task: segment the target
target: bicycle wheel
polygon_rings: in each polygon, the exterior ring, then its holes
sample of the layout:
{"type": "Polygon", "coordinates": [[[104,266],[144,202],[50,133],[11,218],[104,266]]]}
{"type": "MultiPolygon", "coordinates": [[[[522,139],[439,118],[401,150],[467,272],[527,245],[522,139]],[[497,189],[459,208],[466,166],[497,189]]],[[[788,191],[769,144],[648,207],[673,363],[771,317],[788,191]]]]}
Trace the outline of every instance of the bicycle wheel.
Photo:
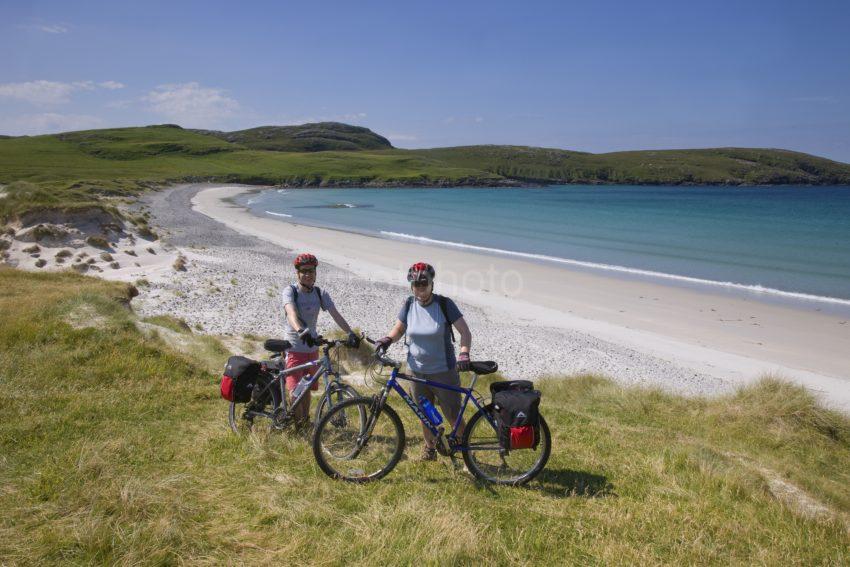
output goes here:
{"type": "MultiPolygon", "coordinates": [[[[352,387],[342,383],[332,382],[319,402],[316,414],[315,424],[317,424],[326,413],[335,406],[347,399],[361,397],[359,393],[352,387]]],[[[366,414],[362,415],[364,419],[366,414]]]]}
{"type": "Polygon", "coordinates": [[[405,446],[405,432],[398,414],[386,404],[379,413],[373,413],[374,399],[369,397],[359,397],[346,400],[332,408],[319,422],[313,436],[313,452],[317,463],[324,473],[333,478],[360,483],[378,480],[390,472],[400,460],[405,446]],[[368,416],[365,421],[361,419],[362,415],[368,416]]]}
{"type": "Polygon", "coordinates": [[[249,433],[253,430],[254,422],[254,418],[250,417],[246,417],[245,411],[247,404],[244,403],[230,402],[228,416],[228,422],[232,431],[237,434],[244,434],[249,433]]]}
{"type": "Polygon", "coordinates": [[[493,484],[521,485],[530,481],[542,471],[548,461],[551,451],[551,440],[549,428],[543,417],[540,415],[540,438],[536,449],[523,449],[509,451],[507,455],[502,455],[499,449],[499,442],[497,430],[486,417],[485,412],[492,416],[493,411],[491,403],[477,412],[466,427],[462,443],[464,448],[463,457],[467,467],[476,477],[493,484]]]}
{"type": "Polygon", "coordinates": [[[246,411],[248,403],[242,403],[233,402],[229,403],[228,422],[231,430],[238,435],[247,434],[253,432],[259,432],[260,429],[271,429],[272,425],[271,415],[267,413],[271,410],[267,407],[262,414],[246,411]]]}

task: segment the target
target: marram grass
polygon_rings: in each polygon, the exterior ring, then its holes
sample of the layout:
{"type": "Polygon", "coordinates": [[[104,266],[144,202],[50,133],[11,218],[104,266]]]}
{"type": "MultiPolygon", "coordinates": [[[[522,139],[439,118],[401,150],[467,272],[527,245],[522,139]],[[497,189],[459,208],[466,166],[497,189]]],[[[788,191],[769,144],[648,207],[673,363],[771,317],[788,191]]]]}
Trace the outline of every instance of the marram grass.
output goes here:
{"type": "Polygon", "coordinates": [[[484,487],[443,461],[418,464],[419,430],[404,412],[409,455],[384,481],[362,487],[331,481],[316,468],[305,439],[288,433],[235,437],[226,427],[226,404],[218,397],[215,352],[208,344],[196,355],[168,342],[179,333],[140,331],[127,304],[127,286],[71,274],[30,274],[2,268],[0,280],[0,564],[211,564],[234,563],[337,565],[344,564],[812,564],[837,565],[850,563],[848,516],[850,509],[850,420],[820,407],[803,389],[769,379],[736,394],[714,399],[684,398],[653,390],[624,388],[596,376],[543,380],[543,411],[553,432],[553,455],[544,474],[527,488],[484,487]],[[820,504],[819,511],[801,509],[771,488],[778,478],[820,504]]]}

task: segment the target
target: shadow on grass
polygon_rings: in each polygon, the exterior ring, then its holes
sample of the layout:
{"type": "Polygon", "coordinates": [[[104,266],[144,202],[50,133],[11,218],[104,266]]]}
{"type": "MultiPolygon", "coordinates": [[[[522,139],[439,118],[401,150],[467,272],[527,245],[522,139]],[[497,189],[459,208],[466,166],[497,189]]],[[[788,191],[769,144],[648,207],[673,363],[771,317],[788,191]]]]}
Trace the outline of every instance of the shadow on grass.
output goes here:
{"type": "MultiPolygon", "coordinates": [[[[596,498],[617,496],[612,485],[605,476],[585,472],[566,469],[544,469],[537,478],[527,485],[518,488],[539,492],[552,497],[560,498],[577,497],[596,498]]],[[[498,492],[494,489],[494,485],[480,479],[471,479],[477,489],[485,491],[494,496],[498,496],[498,492]]]]}
{"type": "Polygon", "coordinates": [[[586,472],[567,469],[547,469],[543,470],[537,478],[526,488],[538,491],[554,497],[587,497],[591,498],[610,497],[617,497],[613,486],[605,476],[586,472]]]}

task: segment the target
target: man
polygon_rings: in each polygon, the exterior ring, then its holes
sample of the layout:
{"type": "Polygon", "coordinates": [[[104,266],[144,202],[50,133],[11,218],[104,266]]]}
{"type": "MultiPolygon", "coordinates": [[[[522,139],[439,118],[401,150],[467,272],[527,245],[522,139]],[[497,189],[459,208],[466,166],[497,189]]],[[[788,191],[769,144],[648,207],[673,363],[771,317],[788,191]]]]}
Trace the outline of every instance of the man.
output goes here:
{"type": "MultiPolygon", "coordinates": [[[[415,377],[435,382],[460,387],[459,371],[468,371],[470,367],[471,332],[459,309],[451,299],[433,293],[435,270],[429,263],[417,262],[409,268],[407,278],[413,294],[403,304],[396,321],[389,334],[376,342],[376,348],[385,351],[393,343],[406,334],[408,350],[407,362],[415,377]],[[460,334],[460,349],[456,358],[453,343],[452,325],[460,334]]],[[[413,396],[421,408],[420,398],[424,397],[432,403],[438,401],[450,428],[455,422],[462,406],[459,392],[413,383],[413,396]]],[[[436,440],[423,424],[424,443],[421,460],[427,461],[436,460],[436,440]]],[[[465,425],[462,420],[457,433],[462,435],[465,425]]]]}
{"type": "MultiPolygon", "coordinates": [[[[284,325],[286,339],[293,345],[286,356],[286,369],[318,360],[318,346],[315,340],[319,335],[316,330],[317,321],[320,310],[326,310],[342,330],[348,334],[348,346],[355,348],[359,345],[360,340],[336,308],[333,301],[327,292],[315,286],[318,261],[314,255],[308,253],[298,254],[294,262],[296,271],[297,283],[287,286],[283,292],[283,298],[285,314],[284,325]]],[[[309,389],[299,405],[292,409],[296,424],[303,426],[309,423],[309,414],[311,395],[309,389]]],[[[316,367],[309,367],[286,375],[286,386],[292,399],[292,393],[301,378],[314,372],[316,367]]],[[[318,390],[318,381],[312,385],[311,390],[318,390]]]]}

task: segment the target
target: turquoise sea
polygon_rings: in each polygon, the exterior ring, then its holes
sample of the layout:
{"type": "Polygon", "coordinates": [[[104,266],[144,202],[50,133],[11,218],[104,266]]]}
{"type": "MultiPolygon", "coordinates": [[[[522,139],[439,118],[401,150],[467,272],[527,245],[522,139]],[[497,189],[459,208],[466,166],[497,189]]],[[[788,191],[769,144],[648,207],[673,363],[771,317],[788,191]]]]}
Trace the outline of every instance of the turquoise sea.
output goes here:
{"type": "Polygon", "coordinates": [[[411,241],[421,241],[497,254],[505,254],[577,268],[736,292],[822,304],[850,307],[850,187],[759,187],[555,186],[535,188],[359,189],[275,189],[240,196],[240,201],[256,214],[304,224],[331,227],[411,241]]]}

